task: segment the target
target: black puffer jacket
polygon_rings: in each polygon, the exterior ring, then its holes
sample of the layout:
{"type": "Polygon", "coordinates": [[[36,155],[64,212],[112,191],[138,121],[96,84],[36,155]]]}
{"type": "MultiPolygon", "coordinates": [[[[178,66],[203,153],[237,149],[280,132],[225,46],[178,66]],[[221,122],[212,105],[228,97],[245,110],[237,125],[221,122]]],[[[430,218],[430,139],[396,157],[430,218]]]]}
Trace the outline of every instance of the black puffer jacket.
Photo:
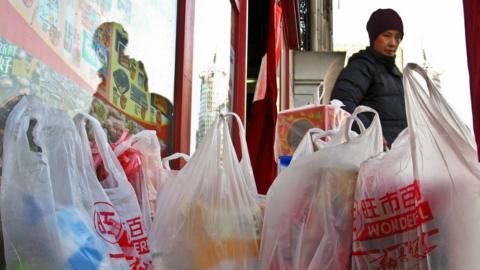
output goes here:
{"type": "MultiPolygon", "coordinates": [[[[348,64],[341,72],[334,86],[331,98],[341,100],[346,106],[342,108],[351,113],[359,105],[369,106],[378,112],[382,126],[383,134],[389,145],[390,145],[401,131],[407,127],[404,96],[404,92],[401,73],[395,65],[395,57],[391,57],[383,55],[375,51],[370,47],[353,55],[349,60],[348,64]]],[[[371,121],[372,117],[361,113],[360,117],[367,128],[371,121]]]]}

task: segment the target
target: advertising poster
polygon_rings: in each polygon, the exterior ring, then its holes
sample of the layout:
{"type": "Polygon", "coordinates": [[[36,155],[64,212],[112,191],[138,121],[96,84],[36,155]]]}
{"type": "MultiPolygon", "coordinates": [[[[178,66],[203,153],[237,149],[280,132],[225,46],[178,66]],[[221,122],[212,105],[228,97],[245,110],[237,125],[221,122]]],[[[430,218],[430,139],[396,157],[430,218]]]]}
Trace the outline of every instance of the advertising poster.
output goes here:
{"type": "MultiPolygon", "coordinates": [[[[164,153],[162,154],[171,154],[173,140],[169,137],[172,130],[170,127],[173,120],[173,105],[166,98],[148,91],[148,75],[142,62],[129,57],[125,52],[129,41],[128,34],[124,29],[121,24],[108,22],[100,25],[95,32],[93,43],[94,50],[101,64],[99,71],[102,80],[97,90],[96,94],[99,102],[103,102],[106,107],[113,107],[124,114],[126,118],[131,119],[148,129],[156,130],[164,153]]],[[[121,134],[121,129],[115,132],[121,134]]]]}
{"type": "Polygon", "coordinates": [[[150,87],[170,100],[173,100],[176,30],[176,22],[177,0],[72,0],[5,0],[6,5],[12,8],[23,20],[63,62],[82,78],[92,91],[97,88],[98,81],[97,72],[101,64],[95,55],[92,45],[92,38],[97,28],[104,22],[117,22],[127,29],[135,40],[129,51],[138,59],[142,61],[150,72],[155,72],[156,76],[151,79],[150,87]]]}
{"type": "Polygon", "coordinates": [[[92,96],[88,92],[35,58],[21,48],[1,37],[0,38],[0,176],[2,171],[3,139],[4,129],[9,113],[18,102],[23,95],[32,94],[41,97],[44,101],[50,105],[67,111],[72,117],[79,112],[89,112],[92,101],[92,96]]]}
{"type": "MultiPolygon", "coordinates": [[[[128,90],[123,92],[121,84],[112,84],[110,98],[106,100],[100,97],[93,97],[85,90],[49,67],[16,45],[0,37],[0,142],[3,142],[3,135],[6,121],[10,112],[23,95],[32,94],[41,97],[47,104],[67,111],[72,117],[78,112],[89,112],[99,120],[109,136],[109,140],[113,142],[117,140],[125,128],[131,135],[145,129],[151,129],[156,130],[162,147],[162,156],[172,154],[172,135],[173,105],[165,98],[159,95],[149,93],[139,86],[137,72],[133,84],[137,89],[133,98],[128,90]],[[122,90],[125,97],[128,93],[123,109],[121,102],[122,90]],[[149,114],[147,119],[147,110],[142,111],[141,106],[148,107],[149,114]],[[118,105],[114,105],[116,99],[118,105]],[[132,108],[128,112],[126,108],[132,108]]],[[[3,143],[0,143],[0,176],[2,169],[3,143]]],[[[140,82],[147,83],[147,76],[143,80],[140,74],[140,82]]],[[[126,80],[132,81],[129,71],[126,80]]],[[[142,69],[138,66],[140,73],[142,69]]]]}
{"type": "MultiPolygon", "coordinates": [[[[148,21],[143,17],[151,17],[157,13],[164,13],[171,8],[172,1],[158,1],[160,2],[121,0],[28,0],[19,1],[9,0],[1,5],[10,5],[15,14],[8,15],[21,17],[41,40],[46,44],[46,48],[57,56],[84,81],[80,82],[75,77],[72,88],[64,83],[66,79],[59,70],[65,71],[55,65],[39,64],[39,60],[21,49],[22,44],[11,44],[6,41],[0,45],[0,102],[5,103],[5,101],[22,93],[34,93],[42,97],[52,105],[63,102],[63,108],[74,112],[78,106],[71,102],[81,102],[88,99],[87,105],[82,105],[84,110],[92,101],[91,93],[95,93],[97,103],[102,103],[110,111],[116,108],[117,112],[109,115],[124,115],[118,118],[125,122],[121,126],[128,126],[131,131],[143,129],[156,130],[166,155],[172,150],[171,127],[173,106],[171,102],[163,97],[149,92],[147,74],[143,63],[127,56],[125,52],[128,42],[128,35],[121,24],[136,30],[131,24],[143,19],[142,24],[151,29],[152,20],[148,21]],[[42,79],[40,84],[35,81],[39,74],[49,80],[42,79]],[[18,90],[9,91],[13,80],[18,90]],[[26,84],[32,84],[28,91],[20,87],[26,84]],[[40,65],[44,69],[35,73],[36,65],[40,65]],[[114,20],[121,23],[101,23],[110,20],[114,20]],[[81,88],[77,85],[87,85],[89,89],[81,88]],[[141,10],[149,12],[139,16],[141,10]],[[28,55],[26,60],[23,60],[24,55],[28,55]],[[22,74],[21,78],[14,74],[22,74]],[[8,77],[2,76],[8,73],[8,77]]],[[[112,135],[109,140],[114,141],[116,135],[112,135]]],[[[0,28],[0,38],[3,32],[0,28]]],[[[172,65],[169,70],[175,70],[172,65]]],[[[174,40],[174,36],[167,36],[174,40]]],[[[28,38],[21,41],[28,42],[28,38]]],[[[106,128],[108,123],[103,123],[106,128]]],[[[169,60],[168,65],[173,61],[169,60]]]]}
{"type": "Polygon", "coordinates": [[[91,37],[101,17],[101,12],[107,12],[113,7],[106,1],[59,0],[25,0],[21,1],[13,0],[8,0],[15,9],[23,18],[43,41],[76,73],[80,75],[91,88],[95,90],[98,79],[97,72],[99,65],[91,48],[91,37]],[[100,2],[94,5],[88,2],[100,2]]]}
{"type": "MultiPolygon", "coordinates": [[[[2,173],[3,141],[5,124],[10,113],[14,107],[24,95],[33,94],[43,99],[48,105],[60,108],[66,111],[72,116],[79,112],[90,112],[101,122],[112,143],[118,138],[118,132],[127,129],[132,135],[144,129],[156,130],[161,144],[163,157],[172,153],[172,137],[173,105],[167,98],[150,92],[144,62],[155,76],[151,84],[157,92],[165,93],[172,101],[174,76],[176,21],[176,0],[30,0],[0,0],[0,182],[2,173]],[[141,61],[129,57],[124,53],[128,42],[128,36],[120,24],[130,30],[137,41],[131,50],[141,61]],[[119,26],[111,27],[111,32],[99,33],[99,26],[106,22],[118,22],[119,26]],[[102,37],[102,42],[93,42],[97,36],[102,37]],[[151,36],[160,37],[156,39],[157,43],[152,41],[151,36]]],[[[0,259],[0,269],[4,264],[2,253],[0,259]]],[[[0,251],[4,241],[0,238],[0,251]]]]}

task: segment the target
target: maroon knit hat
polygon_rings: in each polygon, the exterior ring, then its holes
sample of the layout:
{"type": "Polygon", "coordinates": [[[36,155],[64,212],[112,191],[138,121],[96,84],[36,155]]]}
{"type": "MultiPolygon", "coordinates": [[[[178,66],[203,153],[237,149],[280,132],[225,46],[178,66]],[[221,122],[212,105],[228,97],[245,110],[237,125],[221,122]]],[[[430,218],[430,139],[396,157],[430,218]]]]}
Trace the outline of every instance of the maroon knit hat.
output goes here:
{"type": "Polygon", "coordinates": [[[370,45],[374,45],[373,44],[375,40],[378,35],[387,30],[392,30],[390,29],[398,30],[401,34],[402,40],[404,35],[403,28],[403,24],[401,19],[398,13],[392,9],[378,9],[372,13],[367,23],[366,27],[369,35],[370,45]]]}

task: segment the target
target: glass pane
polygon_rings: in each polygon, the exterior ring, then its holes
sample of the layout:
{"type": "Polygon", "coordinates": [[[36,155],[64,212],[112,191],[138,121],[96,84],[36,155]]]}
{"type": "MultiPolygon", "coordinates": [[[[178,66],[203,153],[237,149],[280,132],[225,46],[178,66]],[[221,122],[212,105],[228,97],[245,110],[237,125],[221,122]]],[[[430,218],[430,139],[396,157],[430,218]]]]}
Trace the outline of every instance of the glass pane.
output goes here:
{"type": "Polygon", "coordinates": [[[11,108],[21,94],[34,94],[43,98],[48,104],[65,109],[72,115],[80,111],[90,112],[100,120],[107,131],[111,141],[116,141],[125,128],[132,134],[144,129],[156,130],[165,152],[171,150],[171,135],[169,127],[173,116],[173,87],[174,83],[177,0],[32,0],[28,1],[6,0],[0,2],[0,117],[0,132],[4,127],[4,123],[11,108]]]}
{"type": "Polygon", "coordinates": [[[218,110],[230,110],[232,82],[230,78],[233,70],[234,57],[231,45],[231,26],[232,8],[229,0],[196,0],[195,9],[194,56],[193,63],[192,86],[191,148],[192,154],[214,120],[218,110]]]}

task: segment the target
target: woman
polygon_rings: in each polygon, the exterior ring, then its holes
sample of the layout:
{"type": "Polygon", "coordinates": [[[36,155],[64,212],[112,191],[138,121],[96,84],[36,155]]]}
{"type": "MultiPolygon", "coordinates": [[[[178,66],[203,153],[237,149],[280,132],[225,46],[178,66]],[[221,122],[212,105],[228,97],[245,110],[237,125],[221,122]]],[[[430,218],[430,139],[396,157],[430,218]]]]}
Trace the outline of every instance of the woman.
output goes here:
{"type": "MultiPolygon", "coordinates": [[[[398,13],[391,9],[379,9],[371,14],[366,27],[369,35],[370,46],[353,55],[349,60],[348,65],[343,69],[338,78],[333,89],[332,98],[341,101],[346,105],[342,108],[351,113],[358,105],[365,105],[371,107],[378,112],[382,126],[385,144],[390,146],[400,132],[407,126],[404,97],[404,92],[401,73],[395,64],[395,54],[403,37],[403,23],[398,13]]],[[[359,116],[366,127],[370,124],[372,116],[363,114],[359,116]]]]}

